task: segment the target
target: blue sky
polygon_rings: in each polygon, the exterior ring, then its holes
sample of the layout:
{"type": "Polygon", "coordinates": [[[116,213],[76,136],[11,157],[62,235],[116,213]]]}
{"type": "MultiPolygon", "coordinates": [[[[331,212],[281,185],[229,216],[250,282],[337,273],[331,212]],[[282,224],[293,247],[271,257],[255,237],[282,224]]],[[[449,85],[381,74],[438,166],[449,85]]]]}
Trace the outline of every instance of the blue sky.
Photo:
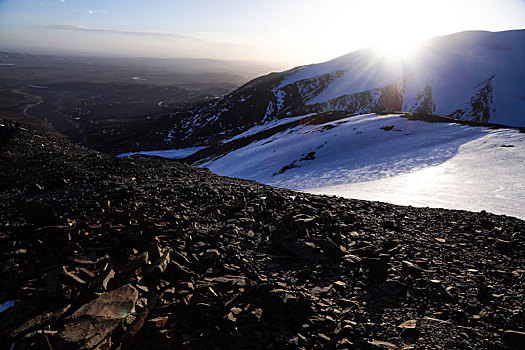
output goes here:
{"type": "Polygon", "coordinates": [[[415,40],[465,30],[489,30],[493,31],[525,28],[525,0],[327,0],[323,1],[303,0],[276,0],[254,1],[224,0],[104,0],[0,0],[0,49],[7,50],[129,56],[170,57],[199,57],[281,62],[292,64],[304,64],[327,60],[363,47],[399,40],[415,40]]]}

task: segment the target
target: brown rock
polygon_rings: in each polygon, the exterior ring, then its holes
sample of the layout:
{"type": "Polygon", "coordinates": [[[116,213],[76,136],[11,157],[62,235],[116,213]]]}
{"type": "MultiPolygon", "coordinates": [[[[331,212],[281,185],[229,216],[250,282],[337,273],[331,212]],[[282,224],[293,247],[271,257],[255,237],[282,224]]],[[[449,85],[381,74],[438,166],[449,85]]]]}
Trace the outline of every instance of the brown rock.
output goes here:
{"type": "Polygon", "coordinates": [[[134,287],[129,284],[127,284],[115,290],[101,294],[98,298],[80,307],[71,317],[74,318],[78,318],[82,316],[92,316],[110,318],[121,318],[133,312],[135,304],[138,298],[138,292],[134,287]]]}
{"type": "Polygon", "coordinates": [[[169,316],[161,316],[163,317],[158,317],[148,320],[148,323],[157,328],[164,328],[169,318],[167,317],[169,316]]]}
{"type": "Polygon", "coordinates": [[[408,320],[402,323],[403,324],[398,325],[398,328],[405,329],[415,329],[417,324],[417,321],[415,320],[408,320]]]}
{"type": "Polygon", "coordinates": [[[391,349],[397,349],[398,347],[394,344],[385,341],[373,340],[372,340],[368,342],[372,347],[372,348],[391,349]]]}
{"type": "Polygon", "coordinates": [[[79,349],[90,349],[95,348],[101,344],[105,339],[111,335],[118,325],[121,319],[134,311],[134,307],[138,297],[138,292],[135,288],[128,284],[121,287],[115,290],[101,294],[98,298],[80,307],[73,315],[69,317],[69,320],[59,332],[57,338],[61,344],[67,344],[79,349]]]}
{"type": "Polygon", "coordinates": [[[69,345],[79,349],[93,349],[100,345],[115,329],[118,325],[119,319],[99,317],[84,317],[86,318],[76,319],[67,323],[61,331],[56,335],[60,343],[69,345]]]}

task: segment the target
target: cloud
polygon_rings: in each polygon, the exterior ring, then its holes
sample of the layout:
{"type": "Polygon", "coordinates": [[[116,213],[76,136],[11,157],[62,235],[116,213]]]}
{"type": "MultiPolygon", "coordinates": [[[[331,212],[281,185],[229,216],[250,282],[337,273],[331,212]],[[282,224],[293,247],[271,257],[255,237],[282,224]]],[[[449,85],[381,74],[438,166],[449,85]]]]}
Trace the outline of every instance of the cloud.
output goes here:
{"type": "Polygon", "coordinates": [[[89,9],[87,10],[90,15],[92,15],[97,11],[95,10],[89,9]]]}
{"type": "Polygon", "coordinates": [[[65,0],[60,0],[60,2],[65,3],[67,1],[65,0]]]}
{"type": "Polygon", "coordinates": [[[54,30],[66,31],[83,32],[103,34],[114,35],[127,35],[132,36],[151,37],[175,40],[198,41],[204,41],[201,38],[183,34],[167,32],[159,32],[139,31],[125,30],[102,28],[89,27],[78,25],[50,25],[45,27],[45,29],[54,30]]]}

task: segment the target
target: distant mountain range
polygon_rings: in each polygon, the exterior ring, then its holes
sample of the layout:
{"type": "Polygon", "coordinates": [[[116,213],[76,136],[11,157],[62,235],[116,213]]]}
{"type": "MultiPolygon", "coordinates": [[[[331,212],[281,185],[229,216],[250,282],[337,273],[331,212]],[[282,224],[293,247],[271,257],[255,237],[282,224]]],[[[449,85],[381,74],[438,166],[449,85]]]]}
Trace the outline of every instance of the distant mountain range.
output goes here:
{"type": "Polygon", "coordinates": [[[255,79],[222,98],[189,111],[173,128],[168,139],[176,143],[190,139],[201,141],[209,139],[209,135],[216,135],[215,140],[240,133],[251,127],[279,119],[312,113],[339,111],[350,113],[391,112],[395,111],[429,113],[438,114],[466,120],[504,124],[511,126],[525,126],[525,30],[500,32],[470,31],[430,39],[423,43],[414,57],[403,60],[383,56],[372,48],[360,50],[324,63],[298,67],[279,73],[273,73],[255,79]]]}

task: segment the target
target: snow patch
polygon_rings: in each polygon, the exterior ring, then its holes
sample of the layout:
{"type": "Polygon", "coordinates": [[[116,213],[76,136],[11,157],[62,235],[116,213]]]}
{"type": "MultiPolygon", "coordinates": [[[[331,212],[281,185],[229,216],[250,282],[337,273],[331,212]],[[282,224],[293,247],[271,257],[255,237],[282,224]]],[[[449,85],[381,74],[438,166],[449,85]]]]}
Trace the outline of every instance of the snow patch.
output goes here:
{"type": "Polygon", "coordinates": [[[0,313],[3,312],[12,307],[15,305],[15,301],[13,300],[9,300],[11,301],[7,301],[1,304],[0,305],[0,313]]]}
{"type": "Polygon", "coordinates": [[[275,91],[275,96],[277,100],[276,105],[277,111],[279,111],[283,109],[284,105],[284,101],[286,94],[283,90],[279,89],[275,91]]]}
{"type": "Polygon", "coordinates": [[[250,136],[258,133],[262,131],[270,129],[277,126],[287,124],[297,120],[299,120],[315,115],[315,113],[312,113],[300,116],[276,119],[266,123],[252,127],[244,132],[233,137],[227,140],[223,141],[223,143],[227,143],[232,141],[238,139],[250,136]]]}
{"type": "Polygon", "coordinates": [[[163,150],[145,151],[133,152],[123,153],[116,156],[119,157],[124,157],[131,156],[137,154],[147,155],[152,156],[157,156],[170,159],[181,159],[189,156],[206,147],[190,147],[190,148],[163,150]]]}

